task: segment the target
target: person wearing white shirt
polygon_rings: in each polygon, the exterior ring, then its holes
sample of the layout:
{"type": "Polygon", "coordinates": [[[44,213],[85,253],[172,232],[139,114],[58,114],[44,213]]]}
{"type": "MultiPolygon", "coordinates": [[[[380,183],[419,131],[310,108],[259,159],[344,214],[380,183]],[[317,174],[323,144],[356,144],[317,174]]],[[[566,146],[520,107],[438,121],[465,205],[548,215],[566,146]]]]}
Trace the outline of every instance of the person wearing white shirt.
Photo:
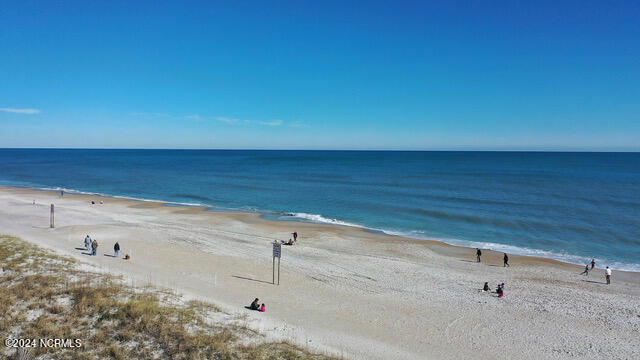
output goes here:
{"type": "Polygon", "coordinates": [[[607,266],[605,270],[606,281],[608,285],[610,284],[610,280],[612,272],[610,268],[607,266]]]}

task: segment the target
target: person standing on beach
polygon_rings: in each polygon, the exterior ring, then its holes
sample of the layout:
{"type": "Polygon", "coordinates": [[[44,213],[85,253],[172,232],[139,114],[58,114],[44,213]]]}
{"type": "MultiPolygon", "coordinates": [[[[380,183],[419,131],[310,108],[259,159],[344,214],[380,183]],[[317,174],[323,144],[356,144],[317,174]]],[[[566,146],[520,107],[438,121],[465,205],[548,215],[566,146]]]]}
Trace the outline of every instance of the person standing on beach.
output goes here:
{"type": "Polygon", "coordinates": [[[477,250],[476,252],[477,258],[477,262],[481,262],[481,257],[482,253],[480,249],[479,248],[475,249],[477,250]]]}
{"type": "Polygon", "coordinates": [[[508,260],[509,260],[508,256],[505,252],[504,254],[503,261],[504,262],[503,267],[510,267],[509,263],[508,265],[508,260]]]}
{"type": "Polygon", "coordinates": [[[297,232],[294,232],[292,233],[293,237],[293,241],[296,242],[297,242],[297,234],[298,236],[297,232]]]}
{"type": "Polygon", "coordinates": [[[89,235],[87,234],[84,241],[86,250],[89,250],[91,246],[92,241],[89,235]]]}
{"type": "Polygon", "coordinates": [[[91,254],[92,256],[96,256],[97,252],[98,244],[97,240],[94,239],[91,244],[91,248],[92,248],[91,254]]]}
{"type": "Polygon", "coordinates": [[[64,191],[61,190],[60,192],[60,196],[63,197],[64,195],[64,191]]]}
{"type": "Polygon", "coordinates": [[[120,246],[118,242],[116,242],[114,246],[114,256],[117,258],[119,256],[120,246]]]}
{"type": "Polygon", "coordinates": [[[609,286],[612,273],[611,269],[607,266],[605,270],[605,274],[607,286],[608,284],[609,286]]]}
{"type": "Polygon", "coordinates": [[[592,258],[591,263],[591,269],[592,271],[595,267],[595,260],[596,259],[592,258]]]}

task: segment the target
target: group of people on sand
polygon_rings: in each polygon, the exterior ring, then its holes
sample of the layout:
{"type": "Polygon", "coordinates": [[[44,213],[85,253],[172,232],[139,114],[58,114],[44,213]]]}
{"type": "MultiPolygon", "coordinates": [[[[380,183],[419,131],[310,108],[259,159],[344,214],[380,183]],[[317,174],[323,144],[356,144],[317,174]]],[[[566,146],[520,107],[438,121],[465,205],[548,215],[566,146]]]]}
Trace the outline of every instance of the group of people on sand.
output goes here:
{"type": "Polygon", "coordinates": [[[91,239],[91,237],[87,234],[84,240],[85,248],[86,250],[90,250],[92,256],[96,256],[97,250],[97,249],[99,245],[96,239],[91,239]]]}
{"type": "MultiPolygon", "coordinates": [[[[595,260],[596,259],[592,258],[591,262],[586,264],[584,271],[579,275],[583,275],[588,276],[590,270],[594,270],[595,266],[595,260]]],[[[612,274],[612,270],[607,266],[605,269],[605,274],[604,272],[606,282],[608,286],[610,283],[612,274]]]]}
{"type": "MultiPolygon", "coordinates": [[[[253,302],[251,303],[249,307],[244,307],[251,310],[255,310],[261,312],[266,312],[266,306],[264,303],[260,303],[260,302],[259,298],[255,298],[253,302]]],[[[297,242],[298,233],[294,231],[292,234],[293,238],[286,242],[281,241],[281,244],[286,245],[295,245],[297,242]]]]}
{"type": "Polygon", "coordinates": [[[288,242],[281,241],[281,244],[286,245],[293,246],[291,245],[296,245],[297,241],[297,232],[293,232],[292,235],[293,235],[293,239],[290,238],[288,242]]]}
{"type": "MultiPolygon", "coordinates": [[[[504,282],[499,284],[498,284],[496,288],[496,293],[498,297],[504,297],[504,289],[505,285],[504,282]]],[[[485,292],[489,292],[492,290],[491,289],[488,284],[488,282],[485,282],[482,291],[485,292]]]]}
{"type": "MultiPolygon", "coordinates": [[[[508,264],[509,258],[507,254],[508,253],[503,253],[503,267],[510,267],[509,262],[508,264]]],[[[477,262],[481,262],[482,251],[478,248],[476,248],[476,250],[477,262]]]]}
{"type": "MultiPolygon", "coordinates": [[[[96,256],[97,254],[97,249],[99,245],[96,239],[93,239],[87,234],[84,240],[85,248],[86,250],[90,251],[91,256],[96,256]]],[[[119,257],[120,250],[120,246],[118,242],[116,242],[113,247],[114,251],[114,257],[119,257]]],[[[130,259],[130,255],[126,253],[125,258],[126,260],[130,259]]]]}
{"type": "Polygon", "coordinates": [[[595,260],[596,259],[592,258],[591,262],[586,264],[585,267],[584,271],[581,273],[579,274],[582,275],[588,276],[589,272],[589,270],[593,270],[595,267],[595,260]],[[588,266],[591,265],[591,267],[588,266]]]}

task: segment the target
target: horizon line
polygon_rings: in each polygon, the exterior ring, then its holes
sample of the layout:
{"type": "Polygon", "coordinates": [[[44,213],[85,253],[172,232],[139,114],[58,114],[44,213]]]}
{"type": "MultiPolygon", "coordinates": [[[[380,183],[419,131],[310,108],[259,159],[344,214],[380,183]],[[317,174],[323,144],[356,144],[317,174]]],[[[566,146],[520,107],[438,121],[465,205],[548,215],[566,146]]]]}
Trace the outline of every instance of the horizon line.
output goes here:
{"type": "Polygon", "coordinates": [[[542,153],[640,153],[640,149],[634,150],[616,150],[560,149],[382,149],[378,149],[374,148],[370,149],[351,149],[347,148],[341,149],[315,149],[293,148],[289,149],[283,148],[282,149],[276,148],[272,149],[266,148],[159,148],[129,148],[125,147],[121,148],[95,147],[96,148],[86,147],[0,147],[0,150],[156,150],[160,151],[164,150],[185,151],[333,151],[338,152],[342,151],[357,152],[519,152],[542,153]]]}

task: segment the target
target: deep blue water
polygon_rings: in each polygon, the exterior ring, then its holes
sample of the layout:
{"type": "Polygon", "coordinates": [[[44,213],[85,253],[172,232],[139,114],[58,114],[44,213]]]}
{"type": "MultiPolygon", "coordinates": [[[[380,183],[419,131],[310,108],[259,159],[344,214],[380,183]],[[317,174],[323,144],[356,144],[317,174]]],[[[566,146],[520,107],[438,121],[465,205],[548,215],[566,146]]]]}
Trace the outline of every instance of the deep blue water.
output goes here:
{"type": "Polygon", "coordinates": [[[549,257],[584,264],[594,256],[601,265],[608,264],[615,268],[640,271],[640,153],[545,153],[523,152],[362,152],[338,151],[126,150],[0,149],[0,184],[41,188],[61,188],[75,191],[204,205],[220,208],[261,212],[274,219],[291,219],[290,213],[305,220],[357,226],[418,238],[434,238],[456,244],[487,247],[508,252],[549,257]]]}

